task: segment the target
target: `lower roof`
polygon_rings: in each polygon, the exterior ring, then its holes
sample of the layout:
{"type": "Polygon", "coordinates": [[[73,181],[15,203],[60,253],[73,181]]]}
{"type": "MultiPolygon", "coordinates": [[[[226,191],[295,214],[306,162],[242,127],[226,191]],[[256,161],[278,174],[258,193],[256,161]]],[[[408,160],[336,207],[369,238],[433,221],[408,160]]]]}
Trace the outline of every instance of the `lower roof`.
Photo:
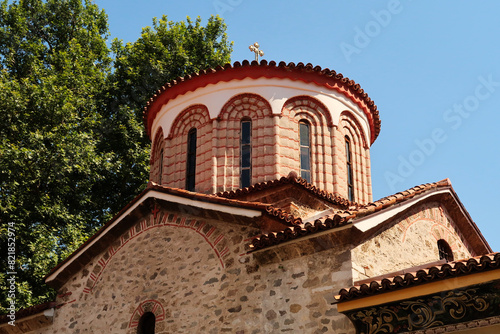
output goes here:
{"type": "MultiPolygon", "coordinates": [[[[496,279],[500,279],[500,253],[493,253],[466,259],[451,262],[440,265],[432,265],[411,272],[410,269],[404,274],[387,274],[385,278],[381,279],[374,278],[370,283],[366,283],[348,288],[341,289],[335,298],[339,304],[339,310],[344,309],[353,309],[357,308],[361,305],[368,307],[379,303],[374,301],[354,304],[353,301],[360,300],[384,294],[396,293],[402,291],[403,299],[412,297],[406,289],[416,287],[420,287],[434,283],[446,281],[446,290],[458,288],[472,284],[479,284],[496,279]],[[487,275],[477,276],[476,280],[465,280],[465,278],[475,274],[484,274],[488,273],[487,275]],[[452,279],[458,279],[457,283],[451,284],[447,283],[452,279]],[[342,303],[346,304],[341,307],[342,303]]],[[[441,285],[437,289],[443,290],[441,285]]]]}

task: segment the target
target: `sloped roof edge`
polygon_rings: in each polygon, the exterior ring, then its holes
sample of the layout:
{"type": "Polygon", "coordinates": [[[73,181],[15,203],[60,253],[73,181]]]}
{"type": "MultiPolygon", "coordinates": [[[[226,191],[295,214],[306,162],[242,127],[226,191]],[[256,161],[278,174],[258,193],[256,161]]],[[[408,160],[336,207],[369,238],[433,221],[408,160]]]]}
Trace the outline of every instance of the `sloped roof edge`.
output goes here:
{"type": "Polygon", "coordinates": [[[124,218],[134,211],[140,204],[151,198],[169,201],[184,205],[189,205],[210,210],[220,211],[225,213],[243,216],[251,218],[258,217],[265,215],[277,221],[284,226],[294,226],[301,223],[300,219],[272,207],[266,204],[255,202],[250,202],[224,198],[200,193],[191,192],[186,190],[161,186],[151,181],[145,190],[138,195],[130,202],[117,214],[68,257],[51,270],[45,277],[46,284],[52,281],[74,261],[107,234],[124,218]]]}
{"type": "Polygon", "coordinates": [[[332,214],[316,220],[312,223],[311,222],[287,228],[283,231],[264,234],[253,239],[250,247],[252,252],[263,250],[287,242],[316,234],[323,231],[332,230],[352,224],[363,232],[389,221],[396,215],[406,211],[418,204],[423,200],[429,199],[436,195],[445,194],[449,194],[464,218],[464,222],[461,226],[471,232],[474,239],[474,248],[477,254],[492,253],[491,248],[480,231],[467,212],[452,187],[449,179],[445,179],[438,182],[423,184],[395,194],[383,198],[367,205],[358,206],[354,209],[340,210],[332,214]],[[365,224],[364,228],[361,224],[365,224]]]}
{"type": "Polygon", "coordinates": [[[242,196],[253,193],[256,193],[263,190],[275,188],[285,184],[291,184],[299,186],[320,199],[332,203],[330,204],[338,205],[346,209],[350,206],[357,206],[357,204],[342,197],[321,189],[309,183],[304,179],[297,176],[296,172],[292,172],[286,177],[282,177],[279,179],[271,180],[257,183],[248,187],[238,189],[229,191],[219,192],[214,195],[225,198],[235,199],[242,196]]]}
{"type": "Polygon", "coordinates": [[[440,266],[433,266],[411,273],[407,273],[403,275],[397,275],[379,280],[374,280],[368,284],[364,284],[346,289],[341,289],[336,297],[339,302],[344,302],[384,293],[433,282],[435,282],[451,278],[463,276],[484,272],[491,270],[500,269],[500,253],[493,253],[447,263],[440,266]]]}

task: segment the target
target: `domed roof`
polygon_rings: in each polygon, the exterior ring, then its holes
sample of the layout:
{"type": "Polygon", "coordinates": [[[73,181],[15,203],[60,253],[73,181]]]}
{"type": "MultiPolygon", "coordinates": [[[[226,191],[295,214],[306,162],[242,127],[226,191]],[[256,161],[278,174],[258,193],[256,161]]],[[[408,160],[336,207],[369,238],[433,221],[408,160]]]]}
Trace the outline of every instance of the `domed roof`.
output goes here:
{"type": "Polygon", "coordinates": [[[250,62],[246,60],[241,63],[228,64],[176,79],[164,85],[153,96],[144,108],[144,120],[147,132],[150,137],[153,122],[161,107],[170,100],[188,92],[192,92],[199,88],[220,82],[228,82],[234,80],[242,80],[246,78],[276,78],[315,84],[341,93],[358,105],[364,111],[369,123],[371,136],[370,141],[374,142],[380,131],[381,123],[377,106],[358,84],[341,74],[327,68],[323,69],[319,66],[309,64],[297,63],[299,64],[281,62],[278,64],[273,61],[268,62],[264,60],[250,62]]]}

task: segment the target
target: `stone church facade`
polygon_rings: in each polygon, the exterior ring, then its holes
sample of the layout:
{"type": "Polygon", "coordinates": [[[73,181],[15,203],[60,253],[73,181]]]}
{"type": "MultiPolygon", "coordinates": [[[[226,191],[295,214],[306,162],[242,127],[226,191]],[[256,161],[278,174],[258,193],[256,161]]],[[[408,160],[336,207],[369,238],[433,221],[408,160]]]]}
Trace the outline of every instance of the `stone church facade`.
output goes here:
{"type": "Polygon", "coordinates": [[[16,327],[8,326],[0,317],[0,333],[240,333],[393,333],[408,332],[437,333],[467,328],[495,334],[500,325],[500,257],[492,250],[463,206],[448,180],[418,186],[376,201],[372,197],[370,158],[370,147],[380,133],[380,118],[376,105],[355,82],[333,71],[309,65],[246,61],[194,74],[167,84],[154,95],[145,110],[145,126],[152,141],[150,181],[147,188],[75,252],[47,275],[45,282],[59,291],[56,301],[20,311],[16,327]],[[433,321],[416,321],[401,304],[448,291],[468,291],[482,291],[465,303],[463,316],[449,313],[449,307],[430,311],[433,321]],[[478,307],[478,297],[485,303],[478,307]]]}

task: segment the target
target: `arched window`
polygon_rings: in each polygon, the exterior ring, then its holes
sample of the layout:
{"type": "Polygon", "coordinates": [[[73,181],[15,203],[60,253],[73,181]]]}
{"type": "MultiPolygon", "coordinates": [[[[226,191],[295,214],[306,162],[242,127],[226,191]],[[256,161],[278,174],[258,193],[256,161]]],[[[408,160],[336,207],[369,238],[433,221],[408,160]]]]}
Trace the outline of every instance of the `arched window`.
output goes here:
{"type": "Polygon", "coordinates": [[[154,334],[155,332],[155,323],[156,319],[155,315],[151,312],[145,312],[141,317],[139,321],[138,329],[137,334],[154,334]]]}
{"type": "Polygon", "coordinates": [[[241,188],[248,187],[251,185],[251,157],[252,151],[251,147],[252,123],[250,119],[244,119],[241,121],[240,144],[240,150],[241,154],[240,159],[240,180],[241,188]]]}
{"type": "Polygon", "coordinates": [[[311,152],[310,129],[310,124],[304,121],[300,121],[299,124],[300,148],[300,174],[303,179],[310,183],[311,181],[311,152]]]}
{"type": "Polygon", "coordinates": [[[189,131],[187,141],[187,150],[186,173],[186,190],[190,191],[194,191],[195,189],[196,162],[196,157],[197,135],[197,131],[195,127],[189,131]]]}
{"type": "Polygon", "coordinates": [[[345,135],[345,145],[346,161],[347,177],[347,181],[348,199],[353,202],[355,201],[354,190],[354,183],[353,166],[352,155],[351,142],[349,137],[345,135]]]}
{"type": "Polygon", "coordinates": [[[160,151],[159,162],[159,174],[158,178],[160,186],[162,184],[163,170],[164,160],[163,162],[164,156],[164,152],[163,147],[160,151]]]}
{"type": "Polygon", "coordinates": [[[440,260],[444,259],[448,262],[452,261],[454,260],[453,253],[450,246],[449,245],[445,240],[441,239],[440,238],[437,243],[439,254],[439,258],[440,260]]]}

